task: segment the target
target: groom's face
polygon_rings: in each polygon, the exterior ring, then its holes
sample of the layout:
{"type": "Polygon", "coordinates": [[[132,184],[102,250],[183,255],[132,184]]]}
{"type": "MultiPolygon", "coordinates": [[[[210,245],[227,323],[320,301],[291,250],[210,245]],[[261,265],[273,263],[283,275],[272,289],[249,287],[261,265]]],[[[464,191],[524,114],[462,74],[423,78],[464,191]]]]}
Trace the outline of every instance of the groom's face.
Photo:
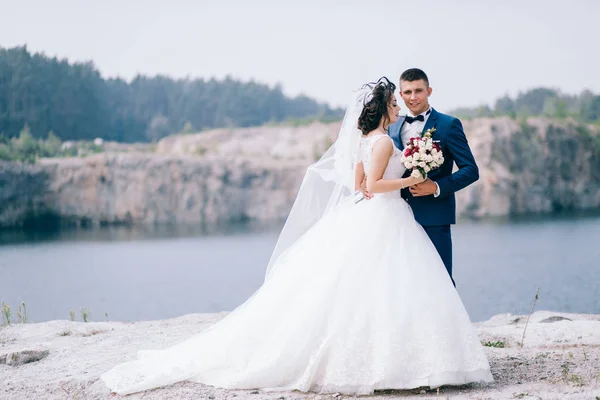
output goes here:
{"type": "Polygon", "coordinates": [[[428,86],[425,80],[410,81],[400,80],[400,94],[406,106],[411,112],[415,116],[425,111],[429,108],[428,98],[432,92],[432,88],[428,86]]]}

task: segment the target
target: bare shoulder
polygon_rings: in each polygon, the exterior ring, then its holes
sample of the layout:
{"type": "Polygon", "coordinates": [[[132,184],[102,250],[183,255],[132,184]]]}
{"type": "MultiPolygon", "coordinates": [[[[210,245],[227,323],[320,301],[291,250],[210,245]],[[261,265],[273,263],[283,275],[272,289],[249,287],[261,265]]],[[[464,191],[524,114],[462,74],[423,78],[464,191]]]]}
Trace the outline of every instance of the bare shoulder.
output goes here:
{"type": "Polygon", "coordinates": [[[389,156],[393,153],[394,147],[392,139],[386,135],[381,135],[374,139],[375,143],[373,145],[373,151],[372,149],[374,155],[385,155],[389,156]]]}

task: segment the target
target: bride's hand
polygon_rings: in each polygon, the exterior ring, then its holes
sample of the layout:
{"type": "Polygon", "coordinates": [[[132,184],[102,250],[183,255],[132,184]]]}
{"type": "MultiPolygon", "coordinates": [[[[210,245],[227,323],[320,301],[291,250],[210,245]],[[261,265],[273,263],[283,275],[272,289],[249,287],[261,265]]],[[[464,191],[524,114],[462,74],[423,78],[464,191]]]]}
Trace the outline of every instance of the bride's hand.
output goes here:
{"type": "Polygon", "coordinates": [[[419,177],[415,177],[411,175],[412,180],[413,178],[413,184],[412,182],[411,186],[414,185],[419,184],[427,180],[427,176],[423,177],[422,173],[417,176],[419,177]]]}

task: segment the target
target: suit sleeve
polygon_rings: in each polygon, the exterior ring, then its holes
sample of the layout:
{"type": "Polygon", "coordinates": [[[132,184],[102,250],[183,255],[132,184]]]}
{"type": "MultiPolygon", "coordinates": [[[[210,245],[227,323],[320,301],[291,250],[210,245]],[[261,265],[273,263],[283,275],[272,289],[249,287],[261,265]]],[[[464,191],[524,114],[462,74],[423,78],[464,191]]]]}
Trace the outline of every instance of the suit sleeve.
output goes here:
{"type": "Polygon", "coordinates": [[[443,177],[436,181],[440,189],[440,194],[438,198],[446,196],[458,191],[473,183],[479,179],[479,171],[465,135],[460,120],[454,118],[447,137],[447,148],[457,165],[458,170],[449,176],[443,177]]]}

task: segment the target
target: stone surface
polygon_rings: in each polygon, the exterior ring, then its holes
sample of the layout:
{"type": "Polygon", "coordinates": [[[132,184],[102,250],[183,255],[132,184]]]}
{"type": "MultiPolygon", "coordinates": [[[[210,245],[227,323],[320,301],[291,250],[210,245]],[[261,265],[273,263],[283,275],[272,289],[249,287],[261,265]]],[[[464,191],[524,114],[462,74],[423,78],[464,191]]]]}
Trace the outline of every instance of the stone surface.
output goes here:
{"type": "Polygon", "coordinates": [[[561,321],[570,321],[570,319],[565,317],[559,316],[552,316],[540,321],[542,323],[551,323],[561,321]]]}
{"type": "Polygon", "coordinates": [[[49,352],[48,350],[21,350],[1,355],[0,356],[0,364],[4,364],[12,366],[18,366],[30,363],[39,361],[48,356],[49,352]]]}
{"type": "MultiPolygon", "coordinates": [[[[501,341],[505,344],[505,348],[485,347],[495,381],[491,384],[481,385],[476,384],[436,389],[418,388],[413,390],[377,392],[373,397],[379,400],[410,399],[490,399],[495,400],[520,398],[543,399],[593,399],[600,394],[600,315],[558,313],[539,310],[530,316],[523,347],[520,346],[526,322],[513,323],[518,316],[507,314],[497,315],[487,321],[474,324],[482,343],[501,341]],[[559,316],[570,319],[548,324],[540,322],[552,316],[559,316]]],[[[32,324],[16,324],[0,327],[0,355],[38,347],[41,342],[50,353],[44,360],[16,367],[0,364],[0,399],[50,400],[70,398],[87,399],[113,399],[122,397],[111,395],[99,378],[101,374],[117,364],[134,358],[139,350],[164,348],[180,342],[210,326],[224,317],[226,313],[213,314],[193,314],[167,320],[144,321],[131,323],[113,322],[75,322],[64,320],[32,324]]],[[[333,396],[298,392],[284,393],[249,390],[226,390],[189,382],[185,382],[125,397],[127,399],[164,399],[203,398],[252,400],[257,398],[275,400],[282,397],[300,400],[322,400],[334,398],[333,396]]],[[[345,399],[354,397],[342,395],[336,398],[345,399]]],[[[521,316],[520,321],[526,321],[528,316],[521,316]]]]}
{"type": "MultiPolygon", "coordinates": [[[[207,225],[248,220],[267,222],[285,219],[301,182],[306,167],[320,156],[336,138],[340,123],[314,124],[300,127],[276,126],[219,130],[164,138],[156,145],[156,152],[110,151],[84,158],[44,159],[32,166],[0,161],[0,227],[22,225],[29,217],[54,216],[77,225],[112,223],[190,223],[207,225]]],[[[531,118],[526,123],[504,117],[464,120],[464,128],[480,169],[480,181],[457,193],[457,215],[468,218],[495,217],[569,210],[587,210],[600,208],[600,138],[597,128],[580,125],[572,121],[531,118]]]]}

